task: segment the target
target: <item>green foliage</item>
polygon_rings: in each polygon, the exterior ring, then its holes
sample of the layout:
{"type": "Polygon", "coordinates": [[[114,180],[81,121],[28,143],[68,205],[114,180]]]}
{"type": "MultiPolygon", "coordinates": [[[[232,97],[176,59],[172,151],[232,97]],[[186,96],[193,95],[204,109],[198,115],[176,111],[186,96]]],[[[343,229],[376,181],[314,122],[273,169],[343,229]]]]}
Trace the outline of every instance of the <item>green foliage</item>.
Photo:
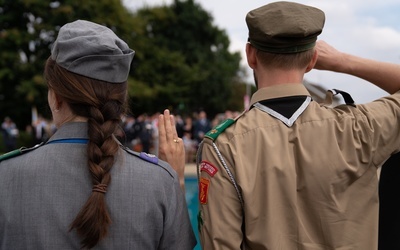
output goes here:
{"type": "Polygon", "coordinates": [[[235,83],[239,82],[236,74],[239,69],[240,53],[229,53],[229,39],[225,32],[214,26],[212,17],[197,4],[193,0],[181,1],[176,0],[172,5],[140,9],[134,17],[135,22],[139,27],[137,40],[133,42],[134,47],[138,50],[135,61],[135,69],[133,77],[153,90],[152,97],[138,93],[134,97],[134,103],[140,103],[143,98],[151,98],[148,102],[142,103],[147,106],[137,106],[132,108],[141,109],[145,108],[155,111],[161,107],[171,105],[179,110],[176,111],[189,113],[201,109],[206,110],[211,116],[230,108],[228,100],[232,97],[232,93],[235,89],[235,83]]]}
{"type": "Polygon", "coordinates": [[[239,70],[240,54],[229,52],[229,39],[225,32],[214,25],[211,15],[192,0],[182,1],[175,0],[172,4],[149,8],[143,8],[133,13],[125,8],[119,0],[87,0],[83,1],[69,0],[58,1],[40,0],[0,0],[0,119],[10,115],[20,129],[31,123],[31,107],[36,106],[41,114],[49,119],[50,115],[47,106],[47,89],[42,75],[45,62],[50,54],[50,49],[60,27],[66,23],[79,19],[93,21],[107,26],[128,43],[136,52],[129,81],[130,106],[134,114],[158,112],[167,107],[176,111],[190,113],[199,109],[205,109],[210,116],[228,109],[237,110],[242,108],[237,101],[232,101],[240,90],[243,81],[238,75],[239,70]]]}
{"type": "Polygon", "coordinates": [[[34,139],[32,134],[25,131],[21,131],[20,129],[19,134],[19,135],[17,139],[17,148],[26,147],[30,147],[34,146],[34,139]]]}
{"type": "Polygon", "coordinates": [[[118,34],[126,38],[130,38],[130,22],[129,13],[119,0],[91,0],[79,1],[73,0],[59,1],[37,0],[0,0],[0,98],[1,104],[0,109],[1,119],[9,115],[17,124],[19,128],[31,123],[31,107],[36,106],[41,114],[49,118],[50,114],[47,107],[47,89],[43,77],[43,70],[45,62],[50,54],[50,46],[54,41],[60,27],[66,23],[79,19],[89,20],[109,26],[118,34]]]}
{"type": "MultiPolygon", "coordinates": [[[[8,115],[20,123],[26,118],[30,119],[30,105],[36,105],[41,106],[46,102],[42,97],[45,93],[45,87],[42,80],[42,74],[43,60],[40,59],[40,49],[47,48],[49,44],[45,37],[41,37],[38,27],[42,30],[43,25],[41,19],[37,17],[37,13],[48,9],[41,1],[1,0],[0,5],[0,97],[1,102],[0,111],[1,114],[8,115]]],[[[44,35],[47,29],[43,29],[44,35]]]]}

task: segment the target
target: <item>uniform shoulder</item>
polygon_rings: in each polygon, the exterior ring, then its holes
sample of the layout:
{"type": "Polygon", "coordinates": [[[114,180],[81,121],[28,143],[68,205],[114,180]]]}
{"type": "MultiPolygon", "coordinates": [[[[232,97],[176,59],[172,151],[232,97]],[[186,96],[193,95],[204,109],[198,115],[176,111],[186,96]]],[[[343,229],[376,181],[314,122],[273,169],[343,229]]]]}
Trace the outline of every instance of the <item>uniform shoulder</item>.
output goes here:
{"type": "Polygon", "coordinates": [[[165,170],[172,176],[173,176],[172,167],[168,166],[170,165],[164,161],[161,160],[156,156],[155,155],[143,152],[137,152],[125,147],[122,147],[127,153],[146,162],[150,164],[155,165],[165,170]]]}
{"type": "Polygon", "coordinates": [[[45,144],[43,143],[41,143],[29,148],[23,147],[9,152],[2,155],[0,155],[0,162],[1,162],[8,159],[14,158],[36,149],[45,144]]]}
{"type": "Polygon", "coordinates": [[[222,122],[206,133],[205,137],[212,140],[213,141],[215,141],[218,137],[221,134],[228,128],[236,122],[245,112],[244,112],[238,116],[234,119],[227,119],[222,122]]]}
{"type": "Polygon", "coordinates": [[[157,164],[158,164],[159,158],[154,155],[147,153],[143,152],[139,152],[141,153],[132,150],[126,147],[122,147],[125,151],[131,155],[132,155],[145,161],[150,163],[157,164]]]}

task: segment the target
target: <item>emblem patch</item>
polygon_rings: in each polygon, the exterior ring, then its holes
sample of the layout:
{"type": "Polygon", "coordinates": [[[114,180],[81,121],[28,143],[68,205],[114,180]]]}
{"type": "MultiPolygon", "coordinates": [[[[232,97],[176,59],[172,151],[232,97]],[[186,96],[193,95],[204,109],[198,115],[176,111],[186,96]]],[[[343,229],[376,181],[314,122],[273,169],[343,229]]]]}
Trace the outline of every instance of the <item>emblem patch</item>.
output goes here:
{"type": "Polygon", "coordinates": [[[200,171],[203,171],[207,173],[212,177],[218,172],[218,169],[209,162],[205,161],[202,161],[200,165],[200,171]]]}
{"type": "Polygon", "coordinates": [[[143,152],[140,153],[140,158],[141,158],[149,162],[151,162],[155,164],[159,163],[158,162],[158,158],[155,155],[143,152]]]}
{"type": "Polygon", "coordinates": [[[207,204],[207,199],[209,187],[210,180],[207,179],[202,177],[200,180],[199,187],[199,199],[201,204],[207,204]]]}

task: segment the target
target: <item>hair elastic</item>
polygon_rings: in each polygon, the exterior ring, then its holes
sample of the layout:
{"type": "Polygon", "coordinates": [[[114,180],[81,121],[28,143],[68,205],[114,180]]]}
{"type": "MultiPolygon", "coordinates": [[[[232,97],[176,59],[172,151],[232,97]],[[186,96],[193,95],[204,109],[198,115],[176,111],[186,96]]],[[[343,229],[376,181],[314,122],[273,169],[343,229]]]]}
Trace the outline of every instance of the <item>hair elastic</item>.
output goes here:
{"type": "Polygon", "coordinates": [[[95,192],[104,193],[102,194],[106,193],[107,189],[107,185],[105,184],[96,184],[98,185],[93,185],[92,192],[95,192]]]}

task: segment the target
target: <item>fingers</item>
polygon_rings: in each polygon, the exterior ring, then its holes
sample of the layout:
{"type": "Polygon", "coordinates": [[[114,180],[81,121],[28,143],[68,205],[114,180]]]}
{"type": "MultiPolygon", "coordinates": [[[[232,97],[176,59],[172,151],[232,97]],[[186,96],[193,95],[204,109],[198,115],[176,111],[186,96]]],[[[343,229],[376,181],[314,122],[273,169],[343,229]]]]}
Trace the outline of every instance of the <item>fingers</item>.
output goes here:
{"type": "Polygon", "coordinates": [[[171,115],[169,110],[167,108],[159,117],[159,139],[160,147],[162,147],[166,146],[171,143],[175,144],[181,142],[183,141],[178,137],[175,123],[175,119],[173,115],[171,115]]]}
{"type": "Polygon", "coordinates": [[[164,109],[164,123],[166,135],[166,139],[168,143],[174,141],[172,140],[177,138],[175,136],[176,132],[176,130],[174,135],[173,127],[175,128],[175,126],[173,126],[171,121],[174,118],[171,118],[170,112],[167,108],[165,111],[164,109]]]}
{"type": "Polygon", "coordinates": [[[176,125],[175,118],[172,114],[170,117],[171,118],[170,121],[172,133],[173,138],[175,139],[179,139],[177,134],[176,125]]]}
{"type": "Polygon", "coordinates": [[[165,118],[163,114],[161,114],[160,113],[158,122],[159,130],[159,141],[160,145],[164,145],[166,143],[166,139],[165,122],[165,118]]]}
{"type": "Polygon", "coordinates": [[[169,163],[171,166],[178,174],[181,186],[184,187],[184,181],[185,159],[185,150],[184,145],[182,139],[178,137],[176,129],[175,120],[174,116],[171,115],[169,110],[167,108],[159,117],[159,158],[169,163]]]}

